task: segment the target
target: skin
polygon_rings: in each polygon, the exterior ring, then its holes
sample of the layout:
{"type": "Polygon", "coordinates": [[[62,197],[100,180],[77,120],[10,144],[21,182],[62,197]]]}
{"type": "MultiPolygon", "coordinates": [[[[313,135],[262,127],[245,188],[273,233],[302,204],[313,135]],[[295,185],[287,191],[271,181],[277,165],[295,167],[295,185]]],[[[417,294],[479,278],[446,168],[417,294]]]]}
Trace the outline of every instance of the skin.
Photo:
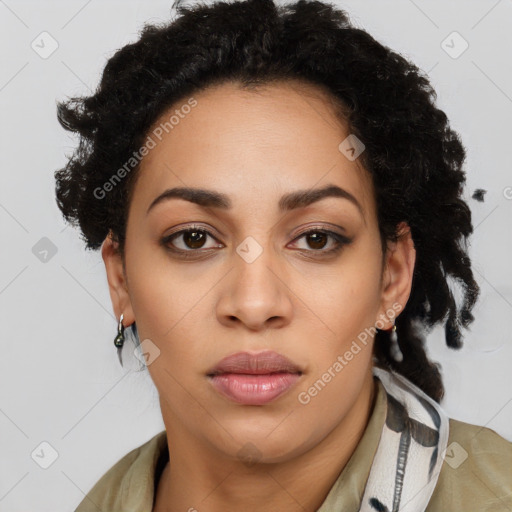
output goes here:
{"type": "MultiPolygon", "coordinates": [[[[110,237],[101,245],[113,307],[117,318],[123,313],[125,327],[136,321],[140,340],[149,339],[161,352],[147,367],[158,391],[172,465],[167,465],[159,482],[154,511],[195,509],[200,511],[251,510],[316,511],[360,441],[373,407],[375,384],[372,374],[373,337],[335,377],[306,405],[299,403],[298,395],[312,386],[367,327],[389,328],[394,324],[385,317],[394,304],[404,308],[410,294],[416,252],[406,223],[401,226],[404,234],[396,244],[389,244],[383,267],[373,183],[357,159],[351,162],[337,147],[349,134],[331,110],[327,95],[313,86],[290,81],[268,86],[258,91],[243,91],[234,83],[225,83],[194,94],[197,104],[143,159],[129,208],[124,263],[110,237]],[[239,405],[218,394],[206,377],[207,371],[225,356],[242,350],[257,351],[267,348],[281,353],[304,369],[298,384],[275,401],[261,406],[239,405]],[[180,198],[161,202],[146,215],[150,203],[167,188],[184,186],[212,189],[230,196],[232,209],[205,208],[180,198]],[[321,188],[330,183],[349,191],[361,204],[364,215],[349,200],[332,196],[286,213],[277,209],[281,195],[301,189],[321,188]],[[182,235],[173,241],[178,249],[203,252],[198,256],[184,261],[159,243],[164,236],[188,227],[193,223],[214,233],[200,245],[182,235]],[[337,254],[320,255],[337,244],[334,239],[299,237],[308,228],[324,228],[354,239],[337,254]],[[248,237],[254,237],[263,252],[249,264],[235,250],[248,237]],[[257,463],[247,464],[238,453],[249,442],[257,448],[257,463]]],[[[161,116],[165,121],[184,101],[161,116]]]]}

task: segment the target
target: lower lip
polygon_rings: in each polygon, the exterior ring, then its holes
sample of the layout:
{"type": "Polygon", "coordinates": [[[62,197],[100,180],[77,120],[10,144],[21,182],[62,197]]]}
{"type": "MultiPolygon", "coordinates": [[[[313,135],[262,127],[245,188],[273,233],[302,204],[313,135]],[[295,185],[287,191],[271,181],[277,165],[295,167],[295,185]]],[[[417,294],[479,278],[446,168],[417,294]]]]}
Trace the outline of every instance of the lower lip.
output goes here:
{"type": "Polygon", "coordinates": [[[213,376],[209,378],[215,389],[224,396],[238,403],[249,405],[263,405],[276,399],[289,390],[300,378],[300,374],[284,373],[276,373],[255,375],[226,373],[213,376]]]}

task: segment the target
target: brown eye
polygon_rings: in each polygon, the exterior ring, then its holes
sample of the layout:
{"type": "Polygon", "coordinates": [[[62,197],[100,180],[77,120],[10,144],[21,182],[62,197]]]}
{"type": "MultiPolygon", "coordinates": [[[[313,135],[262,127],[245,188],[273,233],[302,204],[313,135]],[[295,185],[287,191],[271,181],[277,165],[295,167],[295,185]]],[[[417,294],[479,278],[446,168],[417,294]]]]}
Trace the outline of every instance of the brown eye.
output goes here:
{"type": "Polygon", "coordinates": [[[298,247],[299,250],[303,250],[312,253],[318,252],[319,256],[324,255],[329,255],[334,254],[342,250],[344,246],[351,243],[352,239],[332,231],[321,229],[312,229],[303,233],[294,240],[294,244],[303,239],[306,243],[307,247],[298,247]],[[329,246],[329,242],[331,242],[331,247],[326,249],[326,246],[329,246]]]}
{"type": "Polygon", "coordinates": [[[209,246],[205,246],[209,237],[210,239],[216,240],[214,236],[207,230],[199,227],[192,226],[187,229],[178,231],[163,238],[160,242],[163,246],[176,253],[200,253],[203,248],[204,250],[222,246],[222,244],[212,244],[209,246]]]}
{"type": "Polygon", "coordinates": [[[320,232],[312,232],[306,236],[309,246],[315,249],[323,249],[328,242],[329,237],[326,233],[320,232]]]}
{"type": "Polygon", "coordinates": [[[204,232],[198,231],[186,231],[183,235],[183,240],[186,246],[192,249],[196,249],[201,248],[204,244],[207,236],[204,232]]]}

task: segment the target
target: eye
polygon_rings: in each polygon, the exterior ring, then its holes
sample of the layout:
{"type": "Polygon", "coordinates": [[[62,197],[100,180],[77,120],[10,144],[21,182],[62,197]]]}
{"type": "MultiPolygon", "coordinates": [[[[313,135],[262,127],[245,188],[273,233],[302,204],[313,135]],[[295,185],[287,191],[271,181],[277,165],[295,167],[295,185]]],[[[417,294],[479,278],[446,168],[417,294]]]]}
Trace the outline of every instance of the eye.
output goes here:
{"type": "Polygon", "coordinates": [[[219,244],[215,244],[209,247],[205,247],[205,243],[208,237],[215,239],[212,233],[205,229],[197,226],[192,226],[186,229],[178,231],[163,238],[161,242],[163,245],[176,252],[197,252],[198,249],[207,249],[215,247],[219,247],[219,244]],[[178,243],[174,242],[178,239],[178,243]]]}
{"type": "MultiPolygon", "coordinates": [[[[306,247],[304,250],[311,252],[316,252],[324,254],[330,254],[339,252],[344,246],[350,244],[352,240],[338,233],[329,230],[314,228],[303,233],[294,240],[294,242],[298,240],[304,239],[307,245],[313,248],[312,250],[306,247]],[[331,247],[327,249],[324,248],[329,245],[329,239],[331,243],[331,247]]],[[[303,248],[298,249],[303,250],[303,248]]]]}

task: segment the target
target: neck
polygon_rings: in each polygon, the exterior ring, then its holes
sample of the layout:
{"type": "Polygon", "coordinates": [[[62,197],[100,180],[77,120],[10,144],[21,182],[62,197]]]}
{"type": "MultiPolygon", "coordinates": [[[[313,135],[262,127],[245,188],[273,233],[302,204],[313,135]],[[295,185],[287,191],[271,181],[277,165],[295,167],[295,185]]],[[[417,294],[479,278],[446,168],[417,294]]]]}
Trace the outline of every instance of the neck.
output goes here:
{"type": "Polygon", "coordinates": [[[240,461],[220,458],[218,453],[208,453],[197,440],[181,436],[165,421],[172,467],[169,462],[163,472],[158,485],[153,512],[165,512],[181,510],[217,512],[249,509],[256,512],[272,510],[291,512],[318,509],[356,448],[364,432],[373,408],[375,393],[375,383],[370,371],[354,405],[336,427],[318,444],[308,451],[294,458],[281,463],[247,465],[240,461]]]}

